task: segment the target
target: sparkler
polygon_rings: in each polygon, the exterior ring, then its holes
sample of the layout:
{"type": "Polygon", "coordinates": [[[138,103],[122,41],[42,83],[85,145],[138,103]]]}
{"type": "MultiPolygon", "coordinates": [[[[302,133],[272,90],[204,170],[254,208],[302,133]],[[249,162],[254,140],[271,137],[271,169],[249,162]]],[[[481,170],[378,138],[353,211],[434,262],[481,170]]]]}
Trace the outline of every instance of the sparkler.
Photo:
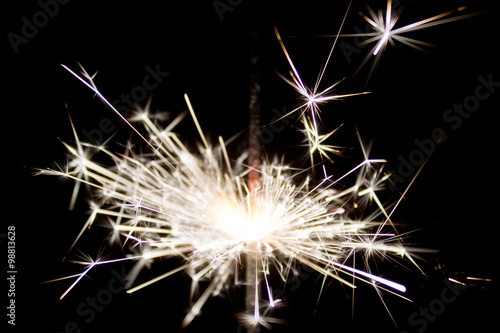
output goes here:
{"type": "MultiPolygon", "coordinates": [[[[46,169],[40,173],[73,179],[76,183],[71,203],[75,202],[81,183],[93,193],[90,205],[92,211],[74,244],[99,216],[109,223],[113,239],[131,247],[135,253],[120,259],[83,261],[85,268],[61,297],[65,297],[94,266],[121,261],[135,261],[127,277],[127,293],[133,293],[185,270],[192,279],[189,311],[180,326],[185,327],[197,316],[208,299],[221,293],[224,288],[240,284],[238,273],[247,257],[246,282],[252,284],[252,311],[241,316],[243,322],[251,326],[264,325],[277,321],[261,311],[261,306],[272,308],[281,301],[273,297],[272,275],[286,282],[296,262],[305,265],[354,289],[359,280],[379,289],[400,295],[406,291],[405,285],[378,275],[370,268],[369,261],[375,256],[385,257],[392,255],[405,258],[416,265],[411,253],[426,250],[406,248],[391,219],[395,206],[389,212],[377,195],[388,176],[383,170],[384,159],[369,158],[369,147],[361,143],[364,160],[338,179],[325,173],[322,179],[316,181],[308,169],[298,170],[278,162],[259,160],[258,169],[247,153],[231,159],[222,136],[215,145],[206,138],[188,96],[183,96],[202,143],[195,152],[188,148],[172,130],[186,114],[180,114],[167,128],[161,129],[149,116],[149,102],[133,119],[143,124],[142,131],[130,123],[102,95],[93,81],[94,77],[84,70],[79,75],[64,65],[62,66],[89,88],[111,109],[129,125],[149,148],[149,152],[139,155],[130,143],[122,154],[111,152],[108,148],[80,141],[73,126],[75,145],[64,144],[72,157],[66,168],[60,170],[46,169]],[[146,282],[135,284],[140,271],[154,259],[180,257],[185,263],[146,282]],[[359,252],[365,260],[362,269],[348,263],[359,252]],[[98,153],[109,160],[107,168],[93,161],[91,155],[98,153]],[[350,179],[353,186],[343,186],[350,179]]],[[[332,95],[336,83],[320,91],[319,86],[324,70],[313,89],[309,89],[303,82],[276,28],[276,34],[291,68],[291,79],[281,76],[300,93],[303,103],[293,111],[300,113],[311,157],[316,153],[331,162],[330,153],[338,153],[337,147],[323,143],[334,133],[319,134],[319,104],[365,93],[332,95]]],[[[370,10],[371,19],[365,17],[377,30],[366,43],[378,41],[371,54],[378,55],[392,39],[415,46],[416,41],[400,36],[401,33],[441,23],[450,12],[394,30],[396,19],[389,0],[385,20],[370,10]]]]}

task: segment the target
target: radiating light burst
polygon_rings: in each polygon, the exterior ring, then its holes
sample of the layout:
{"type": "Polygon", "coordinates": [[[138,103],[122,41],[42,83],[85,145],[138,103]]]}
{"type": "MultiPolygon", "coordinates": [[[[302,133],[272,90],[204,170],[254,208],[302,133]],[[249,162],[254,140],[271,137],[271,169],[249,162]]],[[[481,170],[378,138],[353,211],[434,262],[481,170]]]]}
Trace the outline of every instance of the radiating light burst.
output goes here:
{"type": "MultiPolygon", "coordinates": [[[[321,158],[325,158],[331,161],[328,153],[340,154],[340,147],[330,146],[324,142],[337,130],[334,130],[326,134],[320,134],[320,117],[321,111],[319,106],[328,102],[354,96],[366,94],[369,92],[354,93],[337,95],[332,92],[342,80],[335,83],[320,91],[319,88],[326,68],[330,60],[331,55],[336,43],[334,43],[325,65],[318,78],[313,88],[307,87],[302,80],[297,69],[294,64],[276,27],[274,27],[275,33],[290,66],[290,79],[278,73],[281,78],[295,89],[299,96],[299,106],[281,118],[288,116],[293,113],[298,112],[304,127],[302,131],[305,135],[306,141],[309,146],[309,152],[311,164],[314,165],[313,153],[318,152],[321,158]]],[[[340,28],[342,29],[343,21],[340,28]]]]}
{"type": "Polygon", "coordinates": [[[396,25],[403,11],[394,11],[392,4],[392,0],[388,0],[385,12],[380,9],[376,13],[367,4],[366,8],[368,15],[361,12],[359,13],[362,18],[367,21],[374,32],[350,34],[341,34],[331,35],[334,37],[364,37],[365,39],[359,43],[360,46],[374,43],[372,48],[359,66],[354,75],[356,75],[372,56],[374,61],[369,73],[368,78],[372,75],[375,69],[380,61],[382,53],[385,51],[388,44],[395,46],[396,41],[411,47],[420,51],[426,51],[422,46],[433,46],[433,44],[415,39],[404,35],[403,34],[425,29],[459,20],[483,13],[479,12],[453,16],[455,14],[464,10],[468,7],[464,6],[397,28],[396,25]]]}
{"type": "MultiPolygon", "coordinates": [[[[246,164],[247,154],[229,157],[223,137],[215,145],[205,137],[188,96],[183,96],[202,143],[197,149],[188,148],[173,130],[186,114],[182,114],[162,129],[149,114],[149,103],[130,120],[125,119],[99,91],[93,81],[94,77],[84,70],[79,75],[64,65],[62,66],[95,93],[102,101],[128,124],[148,148],[147,152],[138,153],[140,144],[129,142],[122,153],[111,152],[107,147],[81,142],[72,123],[75,139],[74,145],[65,144],[71,156],[66,168],[41,170],[42,174],[54,175],[74,180],[76,184],[71,201],[73,206],[81,184],[92,194],[90,201],[91,213],[74,243],[72,249],[85,230],[90,228],[98,218],[108,222],[111,230],[110,240],[130,249],[130,254],[123,258],[80,261],[85,268],[60,298],[65,297],[94,266],[121,261],[134,261],[134,265],[127,275],[127,292],[132,293],[184,270],[191,277],[190,310],[180,326],[185,327],[198,315],[209,298],[220,294],[224,289],[246,283],[255,284],[254,309],[239,316],[245,324],[266,326],[279,320],[272,317],[270,310],[282,300],[273,298],[274,282],[277,277],[285,283],[298,263],[354,289],[359,281],[372,285],[377,291],[384,290],[402,296],[407,287],[373,271],[370,264],[377,258],[403,257],[416,266],[412,253],[427,250],[406,247],[391,218],[400,200],[389,209],[380,199],[377,193],[382,190],[389,175],[383,171],[384,160],[369,157],[370,146],[360,141],[364,159],[340,178],[326,173],[318,180],[313,167],[301,170],[274,160],[261,162],[259,183],[253,191],[248,188],[247,178],[251,168],[246,164]],[[181,258],[182,264],[146,282],[136,283],[142,270],[159,258],[181,258]],[[244,258],[258,262],[250,280],[240,281],[246,263],[244,258]],[[359,254],[364,259],[356,268],[353,258],[359,254]],[[97,154],[101,163],[95,162],[92,157],[97,154]]],[[[291,68],[291,79],[281,76],[300,94],[299,107],[291,112],[299,112],[312,161],[313,154],[318,153],[324,162],[332,162],[331,153],[339,153],[338,147],[324,143],[336,130],[320,135],[319,104],[365,93],[334,95],[332,91],[338,83],[319,91],[324,69],[320,74],[314,88],[308,88],[303,82],[276,28],[276,34],[291,68]]],[[[378,42],[372,53],[378,54],[391,39],[410,41],[398,35],[412,27],[393,30],[396,19],[390,9],[390,0],[385,18],[373,15],[371,20],[380,31],[371,39],[378,42]]],[[[414,24],[413,28],[437,24],[436,17],[414,24]]]]}
{"type": "Polygon", "coordinates": [[[362,13],[360,14],[371,26],[375,31],[372,33],[358,34],[358,36],[372,37],[367,39],[362,43],[367,44],[377,42],[370,53],[375,56],[381,51],[384,51],[388,43],[394,46],[394,40],[419,50],[424,51],[419,45],[424,45],[431,46],[432,44],[401,35],[404,33],[411,32],[462,19],[471,15],[466,15],[444,18],[466,9],[465,5],[456,9],[395,29],[394,28],[402,12],[394,12],[392,9],[392,0],[388,0],[385,15],[380,9],[377,14],[368,6],[366,7],[369,14],[369,17],[362,13]]]}

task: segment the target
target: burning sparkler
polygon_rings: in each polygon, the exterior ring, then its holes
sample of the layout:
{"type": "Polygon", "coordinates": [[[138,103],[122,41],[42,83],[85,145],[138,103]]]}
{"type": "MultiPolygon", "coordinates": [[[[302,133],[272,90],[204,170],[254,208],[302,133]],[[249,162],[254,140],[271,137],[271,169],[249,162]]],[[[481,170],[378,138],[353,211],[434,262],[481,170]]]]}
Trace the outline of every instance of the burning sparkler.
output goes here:
{"type": "MultiPolygon", "coordinates": [[[[395,236],[395,231],[389,233],[384,226],[389,219],[385,209],[378,199],[376,192],[380,186],[380,167],[384,160],[367,158],[347,174],[337,180],[327,177],[317,184],[307,177],[302,180],[286,166],[278,163],[262,163],[255,197],[251,205],[251,192],[244,180],[250,170],[244,163],[245,155],[238,157],[234,163],[228,156],[223,139],[219,137],[219,145],[212,146],[202,132],[187,94],[185,99],[203,144],[194,155],[171,130],[180,119],[176,119],[168,129],[160,130],[149,117],[147,108],[135,117],[141,120],[148,134],[149,155],[136,155],[129,146],[122,155],[112,153],[104,147],[80,142],[75,131],[76,146],[65,144],[72,156],[67,170],[47,170],[42,173],[73,179],[91,188],[95,195],[91,205],[92,211],[80,234],[92,225],[98,216],[104,216],[116,235],[122,235],[127,243],[136,248],[137,254],[121,259],[88,262],[85,269],[60,298],[64,297],[94,266],[124,260],[137,261],[128,277],[129,285],[135,280],[142,267],[151,259],[176,256],[184,259],[186,264],[127,290],[132,293],[182,270],[188,271],[192,279],[192,296],[195,300],[182,325],[186,326],[193,320],[209,297],[219,294],[225,285],[231,284],[243,253],[253,253],[261,268],[253,273],[255,286],[255,308],[250,321],[254,325],[267,323],[260,313],[260,283],[265,280],[266,303],[272,307],[278,300],[273,299],[268,274],[278,274],[285,282],[295,260],[302,263],[353,288],[355,284],[349,277],[372,284],[378,288],[405,291],[405,286],[344,263],[358,251],[392,253],[409,258],[409,252],[395,236]],[[368,203],[364,196],[376,202],[378,210],[367,219],[350,219],[349,212],[363,210],[368,203]],[[113,166],[104,167],[89,159],[90,151],[95,151],[108,157],[113,166]],[[356,174],[355,186],[345,189],[336,189],[341,178],[356,174]],[[196,298],[199,281],[210,280],[208,287],[196,298]]],[[[82,77],[65,67],[90,88],[109,105],[92,82],[92,76],[85,72],[82,77]]]]}
{"type": "MultiPolygon", "coordinates": [[[[401,256],[416,264],[410,253],[419,250],[405,247],[391,220],[393,209],[389,212],[377,195],[388,175],[382,171],[385,160],[369,158],[369,147],[361,144],[365,159],[342,177],[335,178],[325,173],[323,178],[317,181],[304,170],[297,170],[275,161],[259,161],[258,170],[247,154],[230,158],[224,140],[220,136],[217,144],[211,143],[205,136],[188,96],[184,98],[202,144],[196,151],[189,150],[173,131],[184,115],[179,116],[163,130],[149,117],[149,104],[134,117],[145,129],[140,130],[123,117],[101,93],[93,82],[94,76],[83,70],[80,75],[65,66],[63,67],[89,88],[111,109],[129,125],[151,150],[145,154],[137,154],[130,144],[121,155],[105,148],[80,141],[74,129],[75,145],[65,144],[71,156],[67,168],[59,170],[43,170],[43,174],[56,175],[77,181],[71,202],[75,202],[81,183],[93,193],[90,205],[92,211],[75,243],[99,216],[109,222],[114,240],[120,240],[134,249],[134,253],[124,258],[109,260],[91,260],[83,262],[85,268],[60,298],[65,296],[95,266],[125,260],[134,261],[135,265],[127,277],[127,292],[132,293],[181,271],[188,272],[192,280],[190,309],[181,326],[185,327],[197,316],[208,299],[221,293],[224,288],[239,283],[237,273],[245,262],[240,258],[247,257],[246,284],[252,284],[253,310],[241,316],[248,325],[267,325],[272,319],[261,311],[261,305],[273,308],[280,300],[273,297],[270,275],[279,276],[285,283],[296,262],[307,266],[352,288],[356,288],[356,281],[366,282],[374,287],[400,295],[406,291],[405,285],[379,276],[371,270],[368,260],[375,254],[401,256]],[[182,257],[183,264],[144,283],[134,284],[140,271],[155,258],[182,257]],[[366,258],[365,267],[359,268],[347,263],[359,252],[366,258]],[[89,158],[94,152],[103,155],[110,163],[106,168],[89,158]],[[203,281],[209,281],[204,290],[199,283],[203,281]],[[353,186],[343,186],[351,178],[353,186]]],[[[299,112],[309,146],[309,154],[319,153],[322,158],[331,162],[330,153],[337,153],[336,147],[323,143],[333,132],[319,134],[319,104],[363,93],[332,95],[336,83],[320,91],[318,87],[323,73],[313,89],[307,88],[294,65],[277,30],[276,34],[291,68],[291,79],[283,77],[301,96],[303,103],[291,112],[299,112]]],[[[396,19],[389,0],[385,20],[370,10],[371,19],[365,16],[376,30],[365,43],[378,42],[371,53],[377,56],[393,39],[414,46],[419,43],[399,35],[404,32],[443,23],[440,19],[450,12],[394,30],[396,19]]]]}
{"type": "Polygon", "coordinates": [[[388,0],[385,14],[381,9],[377,12],[373,11],[367,4],[366,8],[369,15],[360,12],[359,15],[370,24],[370,27],[375,31],[371,32],[352,34],[342,34],[330,35],[330,37],[363,37],[367,38],[358,45],[366,45],[374,43],[373,47],[358,67],[354,74],[355,76],[372,56],[375,58],[369,73],[368,78],[372,75],[379,63],[383,52],[385,51],[388,44],[395,46],[395,41],[399,42],[420,51],[426,51],[420,46],[433,46],[433,44],[405,36],[403,34],[425,29],[439,25],[456,21],[476,15],[481,14],[481,12],[452,16],[452,15],[465,10],[468,7],[464,6],[403,26],[399,28],[395,28],[397,22],[401,15],[401,11],[394,11],[392,5],[392,0],[388,0]]]}

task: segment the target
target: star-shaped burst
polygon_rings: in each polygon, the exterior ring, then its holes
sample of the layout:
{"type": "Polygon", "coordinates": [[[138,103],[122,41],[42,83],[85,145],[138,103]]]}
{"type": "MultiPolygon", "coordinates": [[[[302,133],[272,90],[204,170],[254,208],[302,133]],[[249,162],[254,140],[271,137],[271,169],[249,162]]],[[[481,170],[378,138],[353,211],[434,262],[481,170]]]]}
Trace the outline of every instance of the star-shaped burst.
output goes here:
{"type": "Polygon", "coordinates": [[[304,125],[304,130],[307,143],[309,147],[309,154],[311,159],[311,163],[313,163],[313,154],[317,152],[323,159],[323,157],[327,159],[333,163],[333,161],[329,155],[329,153],[337,154],[337,155],[341,153],[341,147],[327,144],[324,142],[339,129],[337,128],[330,132],[326,134],[319,134],[313,123],[309,118],[305,117],[302,121],[304,125]]]}
{"type": "MultiPolygon", "coordinates": [[[[75,280],[60,298],[65,296],[96,266],[121,261],[134,261],[135,265],[127,276],[127,292],[132,293],[181,271],[187,271],[192,280],[191,307],[182,324],[186,326],[198,315],[209,297],[217,295],[232,283],[239,284],[237,271],[242,264],[241,257],[246,255],[256,261],[255,271],[250,273],[251,279],[245,282],[255,284],[255,307],[251,315],[246,314],[245,320],[253,325],[264,324],[273,320],[261,308],[271,308],[281,301],[273,297],[268,275],[273,274],[285,281],[297,261],[352,288],[356,288],[356,281],[362,281],[381,289],[403,294],[406,289],[404,285],[379,276],[368,264],[358,268],[347,262],[355,255],[378,253],[382,257],[388,254],[400,255],[409,253],[391,223],[386,226],[389,216],[375,193],[381,189],[380,179],[384,177],[380,167],[386,160],[368,158],[368,149],[364,149],[365,160],[343,176],[333,180],[331,175],[315,183],[310,176],[303,177],[304,170],[295,171],[283,164],[262,162],[259,182],[254,193],[249,190],[244,180],[250,168],[242,163],[245,157],[229,158],[222,137],[214,148],[204,136],[187,95],[186,102],[203,143],[202,147],[194,152],[188,149],[172,131],[172,125],[163,130],[157,127],[148,115],[148,110],[142,110],[139,117],[147,134],[139,134],[153,150],[146,154],[136,154],[132,145],[126,145],[125,153],[117,154],[102,146],[97,146],[81,142],[75,132],[76,146],[65,144],[72,158],[66,170],[45,170],[41,173],[61,176],[85,185],[93,194],[90,202],[91,212],[77,239],[100,217],[111,226],[112,239],[122,238],[122,246],[128,245],[132,253],[124,258],[77,261],[85,266],[84,272],[73,276],[75,280]],[[167,271],[148,281],[135,284],[141,270],[150,265],[153,259],[177,257],[186,261],[176,268],[167,271]],[[111,164],[107,167],[94,161],[90,150],[108,159],[111,164]],[[355,185],[346,189],[339,184],[356,175],[355,185]],[[371,206],[370,202],[376,202],[375,211],[366,216],[362,213],[371,206]],[[207,282],[204,289],[200,284],[203,280],[207,282]]],[[[323,143],[332,133],[319,136],[310,123],[305,125],[316,150],[325,157],[336,149],[323,143]]],[[[65,67],[109,105],[92,82],[93,77],[85,74],[79,75],[65,67]]]]}
{"type": "MultiPolygon", "coordinates": [[[[324,69],[320,74],[313,88],[308,88],[302,80],[292,60],[276,27],[275,28],[275,33],[290,66],[290,79],[280,74],[278,74],[282,79],[294,88],[299,95],[299,106],[282,117],[283,118],[294,112],[299,112],[301,121],[304,126],[303,132],[310,148],[309,151],[311,158],[311,163],[314,164],[313,159],[313,154],[317,152],[323,157],[331,161],[328,153],[341,153],[336,146],[329,145],[325,142],[337,129],[325,134],[320,134],[320,105],[328,102],[359,95],[367,94],[368,92],[353,93],[347,94],[333,94],[333,91],[343,79],[333,84],[322,90],[319,89],[320,83],[323,77],[324,69]]],[[[330,59],[330,55],[327,60],[327,64],[330,59]]]]}
{"type": "Polygon", "coordinates": [[[393,10],[392,4],[392,0],[388,0],[385,12],[380,9],[376,12],[367,5],[366,8],[368,15],[360,13],[361,17],[368,22],[373,30],[373,32],[350,34],[343,34],[329,35],[332,37],[365,37],[366,39],[358,44],[360,45],[374,44],[371,50],[358,67],[354,75],[356,75],[372,56],[374,61],[369,73],[367,81],[373,73],[381,59],[381,54],[386,50],[388,43],[395,47],[395,42],[399,42],[420,51],[426,51],[420,46],[433,46],[433,44],[402,35],[405,34],[459,20],[483,13],[479,12],[455,16],[452,15],[465,10],[466,6],[460,7],[419,21],[397,28],[396,24],[402,13],[403,12],[393,10]]]}

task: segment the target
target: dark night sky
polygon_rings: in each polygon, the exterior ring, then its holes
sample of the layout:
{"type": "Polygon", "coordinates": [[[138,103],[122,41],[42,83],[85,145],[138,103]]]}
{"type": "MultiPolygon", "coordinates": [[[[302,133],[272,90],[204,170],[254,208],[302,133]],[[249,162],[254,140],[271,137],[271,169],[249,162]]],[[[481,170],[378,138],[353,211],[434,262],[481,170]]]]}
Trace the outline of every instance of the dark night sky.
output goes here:
{"type": "MultiPolygon", "coordinates": [[[[44,168],[65,160],[65,149],[59,140],[72,141],[69,113],[81,138],[103,125],[103,119],[112,119],[105,127],[118,131],[112,141],[128,139],[130,132],[92,93],[59,65],[65,64],[76,71],[79,61],[89,72],[100,71],[95,80],[102,93],[112,101],[140,86],[149,66],[169,73],[153,91],[153,107],[174,116],[186,109],[183,94],[188,93],[206,134],[215,141],[219,134],[226,138],[246,129],[248,118],[248,39],[253,1],[220,1],[237,4],[219,16],[211,1],[173,1],[166,4],[150,1],[125,1],[113,6],[94,0],[68,2],[57,9],[15,52],[8,38],[4,38],[6,83],[4,115],[4,186],[8,199],[0,233],[5,233],[8,225],[16,225],[18,271],[16,293],[18,330],[36,327],[38,332],[63,332],[67,323],[74,321],[82,332],[153,330],[176,331],[188,307],[189,277],[179,274],[133,295],[119,293],[91,320],[76,313],[78,306],[108,287],[115,273],[129,266],[118,264],[97,269],[62,301],[57,300],[70,284],[69,280],[46,284],[40,282],[80,272],[80,266],[60,262],[88,216],[83,197],[73,212],[67,210],[73,184],[49,177],[33,177],[33,168],[44,168]]],[[[343,157],[336,157],[332,171],[341,175],[362,158],[354,135],[356,126],[366,140],[374,139],[373,157],[388,159],[387,169],[401,174],[402,164],[418,147],[437,127],[446,130],[447,138],[436,149],[395,215],[395,220],[408,225],[404,230],[418,230],[408,242],[438,249],[438,253],[424,255],[420,262],[428,277],[385,263],[379,263],[390,277],[398,277],[407,285],[412,304],[386,293],[383,297],[401,331],[415,332],[423,326],[407,322],[412,313],[440,298],[446,277],[474,276],[498,279],[496,252],[498,218],[494,212],[498,198],[497,160],[499,92],[491,92],[467,118],[447,122],[442,118],[448,109],[474,95],[481,77],[499,83],[498,12],[494,12],[411,34],[411,37],[438,45],[423,53],[400,44],[388,49],[366,89],[374,93],[329,104],[322,113],[326,130],[344,124],[332,143],[350,148],[343,157]],[[437,261],[445,268],[435,270],[437,261]]],[[[274,117],[273,110],[292,110],[296,104],[294,91],[274,73],[286,74],[289,66],[272,29],[277,26],[304,81],[313,84],[334,40],[316,36],[336,33],[349,1],[269,1],[260,5],[260,54],[262,77],[262,123],[274,117]]],[[[291,323],[274,327],[277,333],[329,327],[327,331],[374,331],[399,332],[376,294],[370,287],[360,286],[352,313],[349,291],[329,280],[318,306],[315,306],[322,279],[311,273],[296,291],[288,291],[286,306],[275,313],[291,323]]],[[[485,332],[498,312],[496,281],[469,287],[428,324],[424,332],[459,331],[470,324],[485,332]]],[[[211,299],[187,332],[240,332],[231,316],[241,307],[241,292],[229,291],[224,298],[211,299]]],[[[369,50],[361,47],[349,60],[337,47],[323,79],[323,87],[346,78],[338,87],[339,94],[362,91],[371,61],[356,77],[351,76],[369,50]]],[[[433,1],[400,0],[404,10],[399,25],[407,24],[468,4],[468,13],[491,8],[492,1],[453,0],[433,1]]],[[[292,129],[277,134],[265,148],[267,155],[282,154],[285,161],[303,167],[301,137],[292,129]]],[[[5,33],[22,34],[22,26],[42,9],[37,1],[13,5],[4,13],[5,33]]],[[[343,32],[351,33],[367,24],[356,13],[364,9],[363,1],[354,1],[343,32]]],[[[98,227],[83,239],[80,249],[95,255],[104,244],[98,227]]],[[[178,129],[182,139],[192,144],[197,140],[193,127],[187,119],[178,129]]],[[[176,264],[171,261],[155,264],[143,279],[160,274],[176,264]]],[[[373,8],[385,7],[385,1],[368,1],[373,8]]],[[[397,186],[403,192],[414,172],[397,186]]],[[[399,194],[388,191],[385,198],[394,202],[399,194]]],[[[354,46],[352,37],[341,41],[354,46]]],[[[227,149],[237,154],[235,145],[227,149]]],[[[121,255],[114,248],[109,254],[121,255]]],[[[236,139],[244,142],[244,134],[236,139]]]]}

